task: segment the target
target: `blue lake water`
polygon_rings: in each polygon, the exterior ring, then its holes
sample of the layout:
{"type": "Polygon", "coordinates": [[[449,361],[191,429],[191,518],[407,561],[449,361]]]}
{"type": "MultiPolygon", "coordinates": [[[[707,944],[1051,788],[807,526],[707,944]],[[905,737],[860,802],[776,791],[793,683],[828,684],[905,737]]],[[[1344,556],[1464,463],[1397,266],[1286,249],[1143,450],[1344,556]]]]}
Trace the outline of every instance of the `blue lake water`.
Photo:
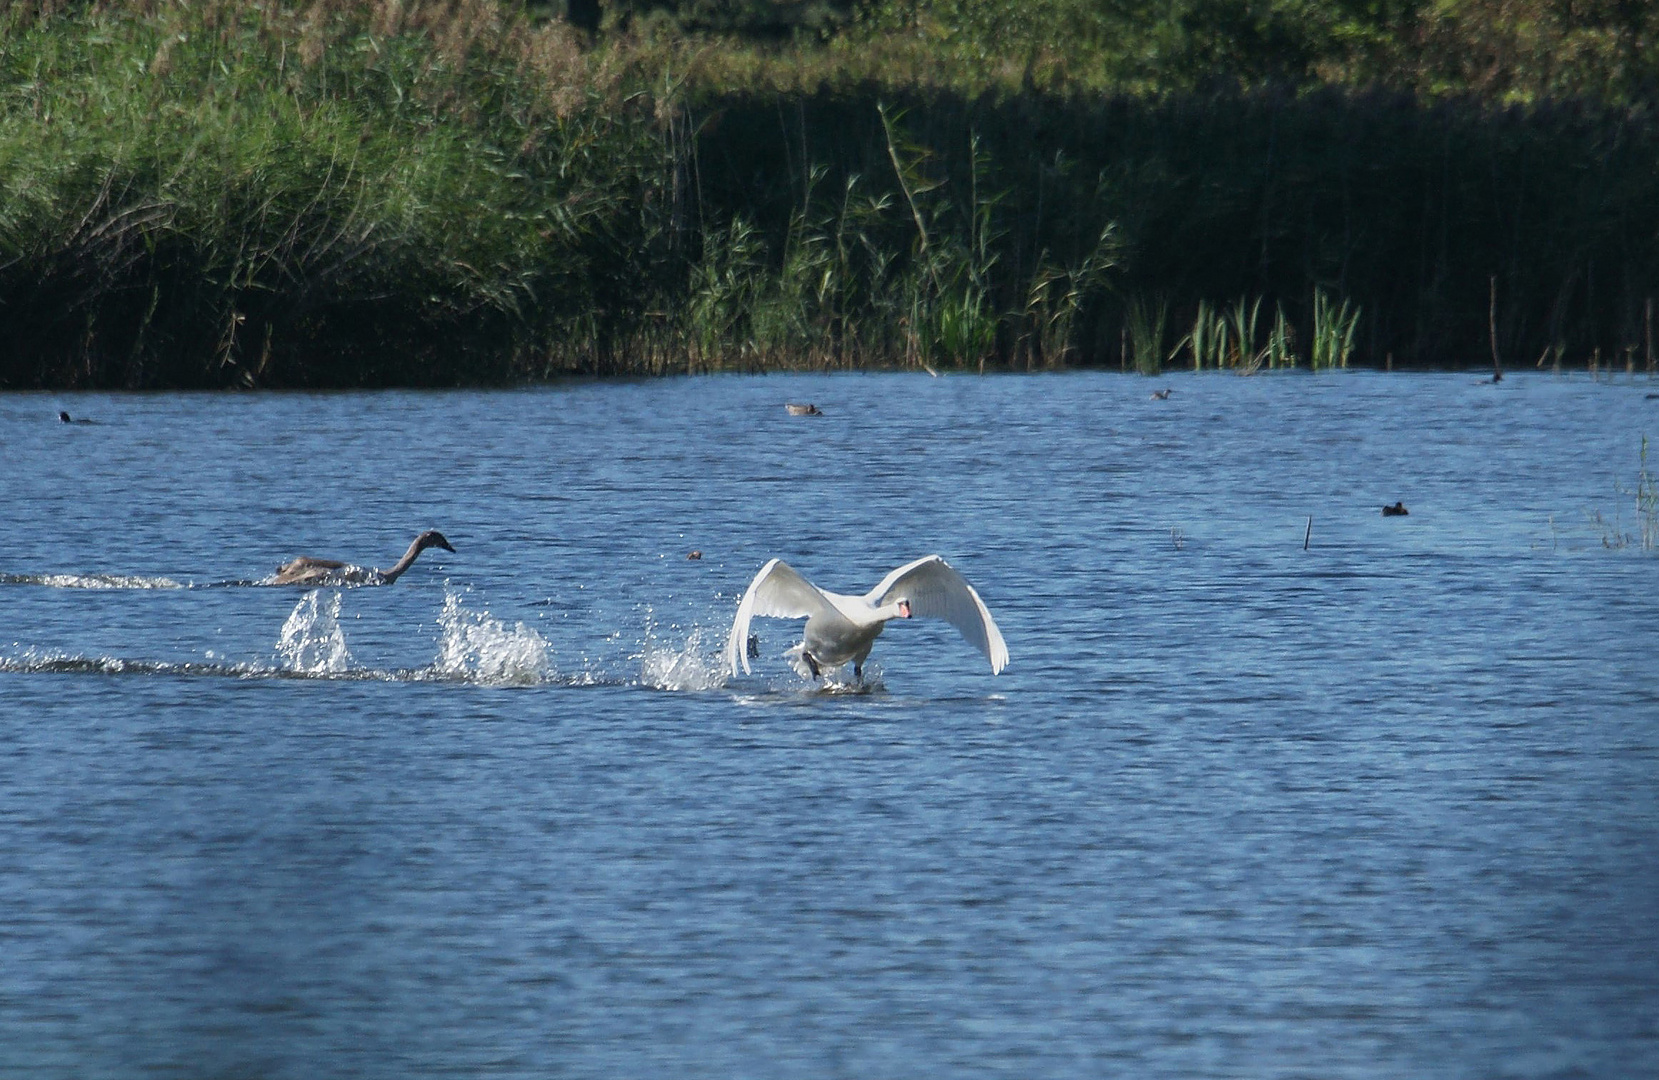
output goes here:
{"type": "Polygon", "coordinates": [[[1642,437],[1659,435],[1659,387],[1640,378],[1347,374],[1322,376],[722,377],[456,393],[0,395],[0,1077],[170,1077],[1653,1077],[1659,1070],[1659,553],[1644,544],[1642,437]],[[937,551],[973,581],[1002,627],[1013,661],[999,677],[946,623],[896,623],[877,643],[862,691],[817,692],[781,659],[800,624],[762,620],[756,674],[728,679],[720,656],[738,597],[764,560],[778,555],[825,588],[862,593],[895,565],[937,551]],[[385,567],[421,528],[441,528],[457,552],[428,551],[394,587],[313,590],[254,585],[299,553],[385,567]],[[786,401],[817,402],[823,417],[789,417],[786,401]]]}

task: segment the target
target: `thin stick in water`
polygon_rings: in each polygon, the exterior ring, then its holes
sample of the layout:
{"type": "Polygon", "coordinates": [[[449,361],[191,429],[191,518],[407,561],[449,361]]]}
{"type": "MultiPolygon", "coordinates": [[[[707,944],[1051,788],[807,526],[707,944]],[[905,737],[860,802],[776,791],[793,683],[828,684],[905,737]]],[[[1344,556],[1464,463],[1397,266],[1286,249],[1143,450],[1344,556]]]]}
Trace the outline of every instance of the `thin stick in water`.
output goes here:
{"type": "Polygon", "coordinates": [[[1307,526],[1304,539],[1304,551],[1308,551],[1311,538],[1312,515],[1309,515],[1307,522],[1307,526]]]}
{"type": "Polygon", "coordinates": [[[1646,299],[1645,312],[1646,369],[1649,379],[1653,377],[1655,369],[1653,326],[1653,297],[1646,299]]]}
{"type": "Polygon", "coordinates": [[[1489,301],[1489,332],[1494,372],[1493,382],[1501,381],[1502,372],[1496,336],[1496,276],[1492,275],[1489,279],[1490,290],[1489,301]]]}

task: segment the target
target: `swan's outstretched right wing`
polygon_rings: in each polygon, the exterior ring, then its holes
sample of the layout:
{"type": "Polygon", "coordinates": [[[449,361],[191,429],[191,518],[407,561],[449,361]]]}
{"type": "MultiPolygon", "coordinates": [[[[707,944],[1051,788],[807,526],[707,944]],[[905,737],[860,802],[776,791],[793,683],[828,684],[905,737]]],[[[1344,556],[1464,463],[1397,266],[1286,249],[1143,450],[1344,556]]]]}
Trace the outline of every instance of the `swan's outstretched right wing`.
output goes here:
{"type": "Polygon", "coordinates": [[[966,640],[986,656],[995,675],[1007,665],[1009,658],[1005,642],[990,612],[976,591],[959,572],[938,555],[929,555],[898,568],[888,574],[864,599],[873,606],[883,606],[900,599],[908,600],[914,617],[940,618],[952,624],[966,640]]]}
{"type": "Polygon", "coordinates": [[[750,671],[746,647],[751,617],[809,618],[815,615],[826,614],[839,617],[839,613],[820,591],[785,563],[774,558],[764,565],[748,587],[740,602],[728,640],[727,660],[730,673],[736,677],[740,663],[744,674],[750,671]]]}

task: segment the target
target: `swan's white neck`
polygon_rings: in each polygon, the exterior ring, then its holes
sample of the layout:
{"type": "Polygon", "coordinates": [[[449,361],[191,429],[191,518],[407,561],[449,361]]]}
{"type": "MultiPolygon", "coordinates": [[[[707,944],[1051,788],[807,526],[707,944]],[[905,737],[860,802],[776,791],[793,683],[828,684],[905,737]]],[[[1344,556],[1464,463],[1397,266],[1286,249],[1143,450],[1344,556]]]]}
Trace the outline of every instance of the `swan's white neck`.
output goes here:
{"type": "Polygon", "coordinates": [[[910,617],[908,602],[903,600],[872,609],[872,621],[884,623],[896,618],[906,618],[910,617]]]}

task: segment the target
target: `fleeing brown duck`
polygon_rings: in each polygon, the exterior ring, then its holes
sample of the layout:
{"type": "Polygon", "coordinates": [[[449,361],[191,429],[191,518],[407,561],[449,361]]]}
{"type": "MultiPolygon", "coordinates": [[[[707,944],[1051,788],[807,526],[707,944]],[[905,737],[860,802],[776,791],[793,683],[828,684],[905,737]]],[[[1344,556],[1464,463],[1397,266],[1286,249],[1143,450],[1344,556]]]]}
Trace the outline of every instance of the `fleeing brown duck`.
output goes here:
{"type": "Polygon", "coordinates": [[[431,547],[438,547],[451,552],[455,550],[440,532],[428,530],[415,538],[404,555],[391,567],[384,570],[368,568],[333,560],[304,557],[295,558],[279,567],[271,583],[279,585],[387,585],[396,581],[415,561],[421,552],[431,547]]]}

